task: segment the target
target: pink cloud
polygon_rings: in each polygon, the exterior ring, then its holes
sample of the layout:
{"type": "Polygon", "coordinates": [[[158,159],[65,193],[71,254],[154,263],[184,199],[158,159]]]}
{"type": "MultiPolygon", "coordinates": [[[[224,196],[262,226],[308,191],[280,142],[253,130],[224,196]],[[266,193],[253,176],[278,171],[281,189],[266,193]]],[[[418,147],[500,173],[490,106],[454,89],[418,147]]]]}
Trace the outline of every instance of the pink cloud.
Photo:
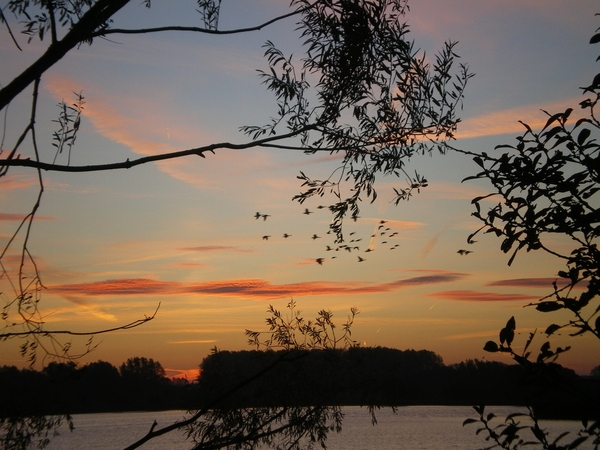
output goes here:
{"type": "Polygon", "coordinates": [[[0,180],[0,187],[3,192],[19,189],[28,188],[32,186],[37,186],[39,182],[37,178],[27,175],[10,175],[0,180]]]}
{"type": "Polygon", "coordinates": [[[490,302],[495,301],[505,302],[506,301],[526,301],[539,299],[539,297],[535,296],[520,294],[506,294],[487,292],[483,292],[464,290],[457,290],[453,291],[447,291],[437,292],[429,295],[433,297],[450,300],[465,301],[490,302]]]}
{"type": "Polygon", "coordinates": [[[267,281],[258,279],[246,279],[200,282],[202,283],[186,283],[137,278],[133,279],[116,279],[97,282],[63,285],[48,286],[48,291],[59,294],[72,294],[92,296],[105,295],[166,295],[189,294],[223,296],[231,296],[256,299],[270,299],[294,296],[347,294],[345,295],[388,292],[409,287],[457,281],[465,276],[464,274],[449,272],[445,273],[437,273],[393,281],[387,283],[317,281],[275,285],[267,281]]]}
{"type": "MultiPolygon", "coordinates": [[[[86,103],[83,114],[92,124],[98,133],[140,155],[154,155],[195,148],[221,140],[223,136],[217,136],[212,129],[201,130],[197,125],[186,123],[186,118],[173,118],[167,123],[164,116],[156,108],[156,103],[165,103],[165,109],[175,106],[169,104],[170,100],[167,96],[147,98],[134,93],[118,96],[112,93],[101,92],[93,86],[87,85],[84,92],[75,80],[62,76],[54,76],[47,79],[45,86],[58,100],[71,98],[73,91],[83,91],[86,97],[86,103]]],[[[202,189],[220,189],[227,183],[225,173],[249,173],[257,168],[270,163],[271,159],[268,153],[253,152],[249,154],[238,150],[221,149],[214,153],[208,153],[204,159],[192,156],[156,162],[156,166],[172,177],[202,189]]],[[[124,154],[122,159],[124,160],[130,155],[124,154]]]]}

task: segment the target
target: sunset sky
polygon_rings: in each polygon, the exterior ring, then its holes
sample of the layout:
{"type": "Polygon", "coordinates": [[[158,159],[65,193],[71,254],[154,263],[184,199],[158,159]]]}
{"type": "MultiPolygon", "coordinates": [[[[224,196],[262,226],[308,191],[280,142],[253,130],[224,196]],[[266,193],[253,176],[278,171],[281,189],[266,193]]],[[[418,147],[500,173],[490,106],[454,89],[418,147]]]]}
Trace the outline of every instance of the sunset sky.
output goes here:
{"type": "MultiPolygon", "coordinates": [[[[331,309],[340,325],[353,306],[359,310],[352,336],[364,345],[433,350],[448,364],[471,358],[508,360],[481,350],[514,314],[518,326],[517,348],[532,331],[569,317],[544,314],[523,306],[551,292],[551,280],[562,267],[560,261],[540,253],[519,255],[510,268],[497,240],[489,235],[470,247],[465,239],[480,226],[471,216],[471,198],[490,192],[486,184],[460,181],[478,171],[471,159],[455,154],[417,158],[408,166],[427,177],[430,186],[408,202],[393,206],[393,187],[405,187],[405,179],[378,179],[378,201],[362,208],[360,220],[346,224],[347,239],[359,239],[360,251],[328,251],[334,240],[326,233],[332,216],[319,206],[334,199],[313,199],[301,205],[290,200],[300,191],[299,170],[317,178],[327,176],[339,159],[280,150],[227,151],[107,173],[79,174],[44,173],[45,192],[29,246],[39,266],[45,289],[40,305],[49,329],[86,331],[115,327],[152,314],[160,303],[156,319],[138,328],[104,335],[100,346],[81,363],[102,359],[117,365],[135,355],[159,360],[171,375],[187,374],[189,379],[213,346],[225,350],[249,349],[243,330],[264,331],[269,303],[282,311],[293,298],[305,318],[314,318],[320,309],[331,309]],[[456,253],[461,248],[474,252],[465,256],[456,253]],[[256,211],[270,216],[255,220],[256,211]],[[377,227],[385,220],[386,235],[377,227]]],[[[255,72],[268,67],[261,46],[269,39],[288,54],[302,51],[293,17],[256,32],[225,36],[177,33],[115,36],[72,51],[43,77],[37,124],[42,160],[53,161],[52,139],[59,100],[73,101],[73,91],[83,93],[86,102],[81,130],[72,153],[72,165],[118,161],[221,142],[247,142],[238,129],[241,125],[263,125],[275,112],[275,102],[255,72]]],[[[519,119],[539,129],[547,121],[542,109],[552,113],[576,106],[582,99],[579,87],[589,85],[598,68],[599,47],[587,43],[600,24],[598,0],[414,0],[406,17],[416,43],[431,58],[447,39],[459,41],[456,51],[476,75],[468,85],[456,148],[491,152],[497,144],[511,144],[522,129],[519,119]]],[[[13,169],[0,182],[0,236],[4,245],[35,201],[37,181],[33,170],[13,169]]],[[[136,27],[175,24],[200,25],[195,2],[155,1],[149,10],[134,2],[115,17],[114,27],[136,27]]],[[[224,0],[219,25],[222,30],[256,25],[289,11],[288,0],[224,0]]],[[[20,53],[3,26],[0,30],[0,83],[5,86],[45,48],[38,41],[19,35],[20,53]]],[[[584,374],[600,363],[598,340],[555,337],[552,346],[569,343],[574,347],[558,361],[584,374]]],[[[12,147],[27,121],[31,90],[9,105],[3,150],[12,147]]],[[[19,341],[0,343],[0,364],[27,365],[18,352],[19,341]]]]}

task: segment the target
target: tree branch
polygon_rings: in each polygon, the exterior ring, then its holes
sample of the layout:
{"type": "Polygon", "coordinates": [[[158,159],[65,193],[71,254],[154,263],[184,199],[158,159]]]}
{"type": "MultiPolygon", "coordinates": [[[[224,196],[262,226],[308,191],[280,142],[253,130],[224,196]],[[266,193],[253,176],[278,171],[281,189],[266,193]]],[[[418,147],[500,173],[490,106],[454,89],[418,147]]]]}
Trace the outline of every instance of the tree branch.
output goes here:
{"type": "Polygon", "coordinates": [[[22,49],[19,45],[9,25],[3,12],[2,8],[0,8],[0,23],[4,23],[6,26],[9,34],[13,42],[19,51],[22,51],[22,49]]]}
{"type": "Polygon", "coordinates": [[[160,302],[152,315],[143,319],[139,319],[121,326],[112,328],[88,332],[75,332],[68,330],[57,330],[53,331],[47,330],[33,330],[21,332],[0,333],[0,341],[15,337],[21,337],[31,335],[47,335],[45,336],[63,334],[75,336],[92,336],[121,330],[125,330],[137,327],[154,319],[161,305],[160,302]]]}
{"type": "Polygon", "coordinates": [[[39,78],[51,67],[70,51],[78,45],[93,38],[95,30],[101,29],[112,16],[131,0],[100,0],[91,7],[61,40],[51,44],[43,55],[6,86],[0,90],[0,110],[10,103],[13,99],[35,80],[39,78]]]}
{"type": "Polygon", "coordinates": [[[280,21],[298,14],[309,8],[305,7],[283,15],[274,18],[259,25],[250,27],[230,30],[220,30],[197,27],[175,26],[168,26],[151,28],[137,29],[108,29],[93,33],[92,37],[100,37],[112,34],[140,34],[170,31],[195,32],[216,35],[223,35],[236,34],[257,31],[276,22],[280,21]]]}
{"type": "Polygon", "coordinates": [[[217,408],[220,403],[247,385],[258,379],[278,365],[284,362],[288,362],[305,357],[308,353],[304,352],[288,357],[291,352],[285,352],[271,364],[266,367],[255,374],[243,380],[228,391],[218,397],[187,419],[179,421],[155,431],[153,426],[146,435],[123,450],[133,450],[141,446],[145,443],[157,437],[192,424],[212,409],[217,408]]]}
{"type": "MultiPolygon", "coordinates": [[[[316,127],[316,125],[311,125],[298,130],[286,134],[275,136],[240,144],[236,144],[227,142],[222,143],[218,143],[196,148],[142,157],[134,160],[127,160],[123,162],[93,165],[79,166],[72,166],[55,164],[38,161],[28,158],[23,159],[17,158],[0,160],[0,168],[12,166],[25,167],[31,167],[41,170],[63,172],[94,172],[121,169],[127,169],[152,162],[174,159],[187,156],[195,155],[203,157],[205,152],[213,152],[218,149],[227,149],[240,150],[257,147],[265,146],[271,142],[291,138],[316,127]]],[[[322,149],[329,151],[329,149],[322,149]]]]}

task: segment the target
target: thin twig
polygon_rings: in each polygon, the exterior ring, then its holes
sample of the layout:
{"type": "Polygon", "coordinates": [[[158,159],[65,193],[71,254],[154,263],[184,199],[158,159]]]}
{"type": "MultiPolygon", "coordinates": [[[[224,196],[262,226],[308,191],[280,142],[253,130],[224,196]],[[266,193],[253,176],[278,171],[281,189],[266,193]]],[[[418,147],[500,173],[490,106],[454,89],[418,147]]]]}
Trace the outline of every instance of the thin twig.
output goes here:
{"type": "Polygon", "coordinates": [[[91,336],[108,333],[121,330],[125,330],[137,327],[154,319],[161,305],[160,302],[152,315],[148,316],[143,319],[139,319],[124,325],[112,328],[86,332],[76,332],[68,330],[33,330],[21,332],[0,333],[0,340],[16,337],[21,337],[31,335],[38,335],[49,336],[63,334],[61,335],[84,336],[91,336]]]}

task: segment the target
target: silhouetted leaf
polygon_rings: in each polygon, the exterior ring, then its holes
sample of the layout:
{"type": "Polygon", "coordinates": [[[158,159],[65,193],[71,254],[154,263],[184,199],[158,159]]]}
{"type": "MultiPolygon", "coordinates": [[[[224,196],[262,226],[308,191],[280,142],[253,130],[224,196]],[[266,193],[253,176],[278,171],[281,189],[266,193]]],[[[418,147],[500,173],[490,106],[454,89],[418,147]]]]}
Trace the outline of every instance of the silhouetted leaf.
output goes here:
{"type": "Polygon", "coordinates": [[[549,312],[556,311],[560,309],[563,309],[563,306],[556,302],[552,301],[547,301],[537,304],[536,308],[538,311],[545,312],[549,312]]]}
{"type": "Polygon", "coordinates": [[[512,330],[514,331],[516,327],[516,322],[514,316],[512,316],[507,322],[505,327],[508,329],[512,330]]]}
{"type": "Polygon", "coordinates": [[[562,127],[560,126],[555,126],[547,132],[543,134],[544,138],[547,140],[551,139],[553,137],[562,130],[562,127]]]}
{"type": "Polygon", "coordinates": [[[562,327],[556,324],[551,324],[553,325],[548,326],[546,330],[545,331],[545,335],[546,333],[549,337],[551,335],[558,330],[562,328],[562,327]]]}
{"type": "Polygon", "coordinates": [[[464,419],[462,426],[464,426],[468,424],[480,422],[478,420],[470,418],[469,418],[465,420],[464,419]]]}
{"type": "Polygon", "coordinates": [[[577,138],[577,142],[580,146],[584,144],[588,137],[590,136],[591,132],[588,128],[584,128],[579,134],[577,138]]]}
{"type": "MultiPolygon", "coordinates": [[[[569,432],[563,432],[560,434],[554,439],[553,444],[555,445],[564,437],[570,434],[569,432]]],[[[571,448],[570,446],[569,448],[571,448]]]]}
{"type": "Polygon", "coordinates": [[[483,349],[488,352],[498,352],[499,350],[499,348],[497,344],[493,341],[487,341],[483,349]]]}
{"type": "Polygon", "coordinates": [[[587,429],[588,432],[591,433],[595,431],[595,430],[600,428],[600,420],[596,420],[587,429]]]}
{"type": "Polygon", "coordinates": [[[543,128],[544,129],[549,128],[547,127],[556,121],[556,120],[562,116],[563,116],[563,113],[556,113],[549,118],[546,124],[543,128]]]}
{"type": "Polygon", "coordinates": [[[577,438],[568,445],[568,450],[574,449],[576,448],[588,439],[588,436],[580,436],[577,438]]]}

